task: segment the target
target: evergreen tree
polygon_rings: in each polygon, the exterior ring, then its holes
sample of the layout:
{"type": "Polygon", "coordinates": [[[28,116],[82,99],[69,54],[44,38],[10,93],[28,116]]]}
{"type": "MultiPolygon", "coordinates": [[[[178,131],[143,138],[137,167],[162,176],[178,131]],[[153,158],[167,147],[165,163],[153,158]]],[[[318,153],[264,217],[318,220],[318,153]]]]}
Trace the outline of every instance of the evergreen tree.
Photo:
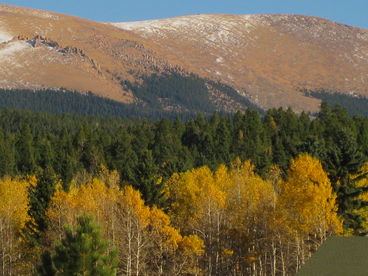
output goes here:
{"type": "Polygon", "coordinates": [[[49,139],[49,134],[40,134],[35,137],[35,157],[37,165],[41,168],[53,167],[53,162],[55,158],[54,155],[53,148],[49,139]]]}
{"type": "Polygon", "coordinates": [[[82,216],[78,218],[76,230],[74,231],[68,227],[65,228],[64,234],[65,236],[59,244],[55,248],[55,253],[52,255],[46,251],[41,258],[41,264],[37,269],[38,275],[45,276],[55,275],[66,276],[88,275],[89,276],[109,276],[116,275],[117,259],[115,250],[109,252],[108,244],[101,236],[99,227],[93,223],[93,219],[89,216],[82,216]]]}
{"type": "Polygon", "coordinates": [[[224,163],[228,164],[233,158],[230,151],[231,145],[231,132],[228,118],[222,118],[219,122],[214,130],[213,136],[214,152],[215,161],[217,164],[224,163]]]}
{"type": "Polygon", "coordinates": [[[126,128],[119,128],[108,150],[111,159],[109,162],[112,169],[116,170],[120,173],[120,177],[123,182],[126,181],[131,182],[135,177],[134,173],[134,169],[138,163],[138,159],[136,153],[132,147],[132,139],[133,135],[127,132],[126,128]]]}
{"type": "Polygon", "coordinates": [[[160,206],[160,207],[164,205],[163,192],[163,182],[159,180],[161,179],[158,173],[159,171],[157,165],[156,165],[152,155],[152,151],[146,150],[140,154],[139,158],[139,162],[135,169],[135,177],[132,182],[133,186],[139,190],[142,194],[142,196],[146,203],[151,206],[154,205],[160,206]]]}
{"type": "Polygon", "coordinates": [[[368,173],[362,173],[361,170],[366,159],[366,158],[362,153],[352,135],[343,131],[338,131],[335,142],[329,145],[327,154],[327,158],[324,163],[329,175],[332,184],[337,195],[338,210],[344,219],[344,227],[347,229],[352,229],[355,234],[363,234],[364,230],[362,225],[363,223],[363,218],[354,211],[366,206],[368,206],[368,202],[357,198],[363,193],[368,191],[368,187],[359,187],[354,184],[363,178],[367,177],[368,173]]]}
{"type": "Polygon", "coordinates": [[[60,137],[57,141],[58,147],[55,148],[57,158],[55,158],[54,165],[55,172],[61,177],[62,182],[64,190],[68,192],[70,183],[73,177],[76,173],[78,169],[78,161],[75,156],[76,152],[73,146],[72,140],[68,134],[66,129],[64,128],[61,133],[60,137]]]}
{"type": "Polygon", "coordinates": [[[16,144],[17,156],[17,170],[22,174],[30,174],[35,172],[36,166],[33,143],[33,137],[30,128],[27,124],[24,124],[18,136],[18,140],[16,144]]]}
{"type": "Polygon", "coordinates": [[[30,205],[29,214],[32,219],[27,224],[27,233],[31,242],[34,243],[38,243],[41,236],[43,232],[47,229],[48,225],[48,219],[45,213],[49,205],[49,203],[55,191],[55,187],[58,180],[52,168],[45,168],[37,177],[37,184],[30,187],[29,192],[29,203],[30,205]]]}
{"type": "Polygon", "coordinates": [[[357,129],[357,143],[360,145],[365,156],[368,156],[368,118],[364,117],[356,116],[354,118],[355,129],[357,129]]]}
{"type": "Polygon", "coordinates": [[[15,165],[15,150],[13,141],[12,137],[8,134],[6,134],[0,130],[0,176],[11,175],[15,174],[14,173],[15,165]]]}
{"type": "Polygon", "coordinates": [[[160,172],[166,177],[170,177],[174,173],[183,170],[180,166],[179,154],[182,153],[182,147],[179,135],[174,130],[171,122],[167,119],[163,119],[158,122],[155,131],[154,142],[152,152],[157,165],[158,165],[160,172]]]}
{"type": "Polygon", "coordinates": [[[46,276],[55,276],[56,274],[56,270],[54,267],[52,257],[50,251],[46,250],[42,253],[40,260],[41,266],[40,264],[37,268],[37,275],[46,276]]]}

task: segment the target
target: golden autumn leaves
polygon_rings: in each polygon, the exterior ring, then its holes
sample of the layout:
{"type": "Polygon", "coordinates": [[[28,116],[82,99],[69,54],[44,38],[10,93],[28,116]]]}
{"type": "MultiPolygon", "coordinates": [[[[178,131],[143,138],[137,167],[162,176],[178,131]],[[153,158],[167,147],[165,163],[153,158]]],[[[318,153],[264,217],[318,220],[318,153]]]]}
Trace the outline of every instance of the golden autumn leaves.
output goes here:
{"type": "Polygon", "coordinates": [[[16,275],[21,274],[29,268],[27,264],[23,262],[26,251],[23,251],[25,243],[23,233],[26,223],[32,220],[28,214],[29,207],[28,200],[28,189],[31,185],[35,185],[37,181],[35,177],[29,177],[25,179],[19,178],[4,177],[4,178],[0,180],[0,256],[0,275],[16,275]]]}
{"type": "Polygon", "coordinates": [[[289,171],[287,181],[281,182],[280,189],[279,205],[281,210],[290,211],[285,213],[286,219],[292,230],[301,233],[317,233],[322,237],[328,233],[342,233],[342,227],[341,222],[336,214],[337,208],[335,201],[337,197],[333,192],[329,179],[324,171],[320,162],[308,155],[303,155],[292,161],[289,171]]]}
{"type": "MultiPolygon", "coordinates": [[[[332,190],[330,182],[319,161],[308,155],[302,155],[292,161],[286,180],[281,179],[278,167],[272,166],[265,180],[256,174],[254,166],[248,161],[242,162],[237,158],[229,168],[221,164],[213,173],[207,166],[180,173],[176,173],[165,182],[164,196],[169,205],[165,210],[145,205],[140,193],[130,186],[118,187],[119,178],[116,172],[110,172],[103,168],[99,176],[83,180],[75,179],[66,193],[59,184],[54,194],[46,214],[50,221],[48,229],[45,234],[46,244],[50,245],[62,239],[64,224],[74,226],[80,214],[92,214],[102,227],[104,237],[118,250],[119,260],[118,275],[210,275],[214,274],[227,275],[241,275],[248,273],[257,273],[257,275],[275,275],[280,272],[295,272],[328,235],[342,232],[342,223],[337,215],[336,198],[332,190]]],[[[22,256],[22,238],[21,234],[26,222],[30,220],[28,213],[28,187],[37,181],[33,176],[25,179],[17,178],[5,178],[0,181],[0,225],[1,253],[5,252],[13,259],[1,259],[6,268],[16,273],[19,269],[22,256]]]]}
{"type": "Polygon", "coordinates": [[[271,168],[268,179],[264,180],[254,172],[254,166],[248,161],[241,163],[239,159],[234,162],[231,168],[222,165],[214,173],[205,167],[178,174],[174,174],[166,185],[166,196],[172,200],[169,213],[176,225],[185,232],[195,233],[205,241],[206,251],[202,261],[207,273],[238,273],[230,270],[237,268],[242,271],[255,270],[259,271],[263,270],[266,275],[276,274],[276,270],[287,270],[281,263],[294,263],[299,266],[310,252],[304,252],[305,248],[300,248],[299,241],[307,239],[311,236],[315,237],[315,242],[319,244],[327,235],[342,232],[341,222],[336,213],[337,209],[335,202],[336,197],[333,193],[329,180],[319,161],[307,155],[302,155],[293,160],[286,181],[281,180],[276,167],[271,168]],[[300,255],[298,260],[287,259],[292,253],[300,255]],[[298,252],[291,252],[291,247],[299,247],[298,252]]]}
{"type": "Polygon", "coordinates": [[[169,216],[155,206],[149,207],[145,205],[140,193],[130,186],[126,186],[121,189],[113,182],[108,186],[100,179],[94,178],[91,183],[87,183],[79,187],[72,187],[69,192],[65,192],[59,187],[52,199],[47,215],[51,219],[49,239],[55,241],[61,233],[65,224],[74,225],[80,214],[93,214],[98,222],[104,226],[104,233],[110,244],[118,249],[120,262],[119,271],[125,275],[140,275],[148,270],[172,272],[177,271],[179,266],[184,273],[194,257],[203,253],[203,241],[194,235],[182,236],[177,229],[172,226],[169,216]],[[151,267],[146,267],[149,262],[151,267]]]}

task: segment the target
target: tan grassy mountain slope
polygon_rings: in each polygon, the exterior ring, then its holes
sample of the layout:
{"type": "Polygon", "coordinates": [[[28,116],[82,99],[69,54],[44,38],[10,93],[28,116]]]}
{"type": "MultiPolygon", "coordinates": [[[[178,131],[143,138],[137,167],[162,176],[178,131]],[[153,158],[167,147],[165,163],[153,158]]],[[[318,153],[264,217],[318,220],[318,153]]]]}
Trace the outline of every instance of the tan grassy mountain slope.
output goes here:
{"type": "Polygon", "coordinates": [[[120,85],[120,79],[134,81],[137,74],[148,74],[154,70],[158,71],[166,66],[166,62],[153,53],[154,46],[146,46],[147,42],[143,39],[131,32],[122,30],[109,25],[66,15],[4,5],[0,5],[0,88],[29,88],[33,89],[48,88],[65,88],[83,92],[90,91],[103,96],[127,103],[134,101],[134,98],[130,91],[123,91],[120,85]]]}
{"type": "Polygon", "coordinates": [[[368,31],[313,17],[288,15],[254,15],[244,16],[222,15],[196,15],[149,21],[106,24],[61,14],[4,5],[0,5],[0,88],[65,88],[82,92],[91,91],[96,94],[127,103],[135,102],[136,98],[131,91],[124,91],[120,84],[121,80],[140,82],[140,77],[154,73],[167,72],[173,69],[197,74],[208,79],[222,82],[233,87],[241,94],[250,97],[252,101],[263,107],[291,106],[298,110],[318,110],[319,100],[306,97],[298,90],[323,88],[327,90],[368,95],[368,31]]]}
{"type": "Polygon", "coordinates": [[[323,88],[327,90],[343,92],[352,92],[363,95],[368,95],[368,30],[343,25],[324,19],[306,16],[290,15],[193,15],[159,20],[123,23],[114,23],[114,25],[126,30],[130,30],[155,43],[165,50],[168,58],[177,62],[183,67],[200,75],[213,79],[218,79],[235,87],[240,93],[245,92],[251,96],[252,100],[263,107],[286,106],[290,105],[298,109],[316,110],[319,101],[305,97],[297,90],[302,89],[316,89],[323,88]]]}

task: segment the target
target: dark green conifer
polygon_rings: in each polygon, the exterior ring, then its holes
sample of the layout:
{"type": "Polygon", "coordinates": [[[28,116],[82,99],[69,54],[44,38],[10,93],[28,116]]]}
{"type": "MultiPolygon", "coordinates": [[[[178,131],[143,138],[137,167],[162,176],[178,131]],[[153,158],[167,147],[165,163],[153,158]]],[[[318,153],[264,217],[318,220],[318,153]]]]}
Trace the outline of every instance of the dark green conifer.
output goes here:
{"type": "Polygon", "coordinates": [[[139,158],[139,162],[136,167],[134,172],[135,177],[131,184],[142,193],[142,197],[148,205],[156,205],[162,207],[165,203],[163,197],[163,182],[160,182],[160,177],[158,167],[155,163],[152,155],[152,151],[146,150],[141,152],[139,158]]]}
{"type": "Polygon", "coordinates": [[[18,135],[18,139],[16,144],[17,156],[17,170],[22,174],[30,174],[35,172],[36,166],[33,143],[33,137],[30,128],[27,124],[24,124],[21,130],[18,135]]]}
{"type": "Polygon", "coordinates": [[[363,218],[354,211],[359,210],[360,208],[368,206],[368,202],[357,198],[363,193],[368,191],[368,187],[359,187],[355,185],[357,181],[367,177],[368,173],[363,173],[361,169],[366,159],[352,135],[343,131],[338,131],[335,142],[329,145],[326,159],[324,163],[334,189],[337,195],[338,211],[344,219],[344,225],[346,229],[352,229],[356,235],[367,231],[363,229],[363,218]]]}
{"type": "Polygon", "coordinates": [[[64,233],[64,237],[59,244],[56,245],[55,252],[52,256],[47,252],[44,253],[41,258],[41,265],[39,265],[37,269],[38,275],[45,276],[55,275],[66,276],[76,276],[80,275],[97,276],[111,276],[116,275],[117,261],[117,256],[115,250],[109,252],[108,244],[101,236],[99,227],[95,224],[90,216],[82,216],[78,218],[78,223],[76,229],[73,231],[70,227],[66,227],[64,233]]]}
{"type": "Polygon", "coordinates": [[[29,192],[29,203],[30,205],[29,214],[32,219],[27,225],[27,233],[31,243],[38,243],[43,233],[48,227],[48,218],[45,213],[49,205],[51,198],[55,191],[55,187],[58,180],[52,168],[48,167],[41,172],[37,176],[37,183],[35,186],[31,186],[29,192]]]}

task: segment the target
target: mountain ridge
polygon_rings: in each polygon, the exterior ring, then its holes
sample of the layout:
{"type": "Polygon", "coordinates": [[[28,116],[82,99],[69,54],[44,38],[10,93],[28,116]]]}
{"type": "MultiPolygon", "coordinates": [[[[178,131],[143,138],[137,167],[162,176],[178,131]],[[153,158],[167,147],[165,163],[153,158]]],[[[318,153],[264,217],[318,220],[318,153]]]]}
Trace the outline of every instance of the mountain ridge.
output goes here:
{"type": "MultiPolygon", "coordinates": [[[[85,93],[90,91],[98,95],[129,104],[141,102],[132,89],[128,89],[122,82],[128,82],[137,86],[144,85],[143,80],[151,76],[176,72],[185,75],[193,74],[203,79],[227,85],[262,108],[290,106],[297,110],[318,111],[320,99],[306,96],[302,90],[321,90],[356,94],[362,96],[368,96],[368,30],[350,26],[321,18],[299,15],[233,15],[219,14],[191,15],[165,19],[118,23],[103,23],[61,14],[0,4],[0,83],[0,88],[11,89],[57,89],[62,88],[85,93]]],[[[223,91],[215,93],[208,88],[211,101],[226,97],[223,91]]],[[[230,106],[231,102],[225,101],[225,105],[230,106]]]]}

